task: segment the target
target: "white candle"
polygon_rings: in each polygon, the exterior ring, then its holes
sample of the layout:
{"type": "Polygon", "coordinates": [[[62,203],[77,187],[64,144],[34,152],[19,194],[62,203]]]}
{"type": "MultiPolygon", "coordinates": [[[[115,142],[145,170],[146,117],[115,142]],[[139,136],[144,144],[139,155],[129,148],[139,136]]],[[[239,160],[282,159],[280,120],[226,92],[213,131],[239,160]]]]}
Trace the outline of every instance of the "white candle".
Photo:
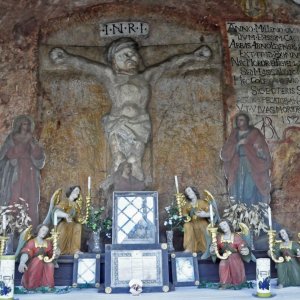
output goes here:
{"type": "Polygon", "coordinates": [[[55,211],[53,218],[53,225],[56,226],[57,226],[58,220],[58,218],[56,213],[55,211]]]}
{"type": "Polygon", "coordinates": [[[88,190],[91,190],[91,178],[92,177],[88,176],[88,190]]]}
{"type": "Polygon", "coordinates": [[[209,205],[210,217],[210,222],[213,228],[214,225],[213,218],[213,209],[212,204],[209,205]]]}
{"type": "Polygon", "coordinates": [[[3,235],[5,235],[5,232],[7,224],[6,214],[3,214],[2,223],[3,235]]]}
{"type": "Polygon", "coordinates": [[[175,176],[175,180],[176,192],[179,193],[178,179],[176,175],[175,176]]]}
{"type": "Polygon", "coordinates": [[[268,217],[269,227],[271,231],[272,229],[272,220],[271,209],[269,205],[268,210],[268,217]]]}

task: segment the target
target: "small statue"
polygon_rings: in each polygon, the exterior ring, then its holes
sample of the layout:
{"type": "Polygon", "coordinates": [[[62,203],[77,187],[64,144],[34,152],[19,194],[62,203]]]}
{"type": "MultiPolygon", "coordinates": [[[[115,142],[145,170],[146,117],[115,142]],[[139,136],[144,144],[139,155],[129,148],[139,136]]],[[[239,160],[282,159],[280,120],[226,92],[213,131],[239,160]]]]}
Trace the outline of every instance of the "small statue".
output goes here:
{"type": "MultiPolygon", "coordinates": [[[[219,266],[220,288],[225,288],[232,285],[240,285],[246,282],[245,268],[243,261],[249,262],[256,260],[249,248],[249,231],[246,225],[241,226],[242,230],[242,233],[235,233],[231,224],[228,220],[224,219],[219,222],[218,228],[220,232],[215,236],[212,235],[212,239],[211,244],[206,253],[200,258],[205,259],[211,255],[213,261],[215,262],[217,257],[221,259],[219,266]]],[[[217,228],[208,228],[209,231],[216,229],[217,228]]]]}
{"type": "MultiPolygon", "coordinates": [[[[184,225],[184,242],[183,246],[186,252],[202,252],[202,253],[206,251],[206,230],[209,223],[209,219],[210,215],[209,210],[210,200],[208,199],[203,200],[198,198],[200,198],[199,191],[194,187],[190,186],[185,189],[186,204],[182,208],[182,215],[185,216],[186,221],[184,225]]],[[[214,214],[215,218],[218,218],[218,213],[216,204],[214,199],[210,199],[214,203],[214,214]]]]}
{"type": "Polygon", "coordinates": [[[73,255],[76,253],[80,253],[81,243],[81,236],[83,219],[82,214],[82,203],[81,190],[80,186],[72,186],[67,190],[66,195],[67,199],[62,200],[61,197],[62,190],[60,189],[55,192],[51,198],[48,214],[43,223],[46,224],[52,223],[55,226],[57,226],[57,231],[59,235],[58,240],[58,245],[62,255],[73,255]]]}
{"type": "Polygon", "coordinates": [[[18,269],[20,273],[24,273],[22,277],[21,283],[24,288],[29,289],[34,289],[42,287],[54,288],[54,266],[53,262],[46,262],[48,257],[53,257],[53,254],[56,258],[60,255],[59,250],[54,250],[52,243],[47,237],[49,231],[49,227],[44,224],[40,224],[37,228],[37,235],[33,238],[31,235],[31,227],[25,231],[21,234],[17,251],[16,256],[21,253],[20,261],[18,269]]]}
{"type": "Polygon", "coordinates": [[[279,232],[279,236],[282,241],[276,243],[273,249],[275,257],[283,257],[285,261],[281,262],[277,262],[276,266],[278,278],[278,288],[281,288],[291,286],[300,286],[300,247],[299,243],[290,240],[290,237],[285,229],[281,229],[279,232]]]}
{"type": "Polygon", "coordinates": [[[132,295],[135,296],[139,296],[142,292],[142,288],[143,284],[141,280],[137,279],[131,279],[129,283],[130,290],[129,290],[132,295]]]}

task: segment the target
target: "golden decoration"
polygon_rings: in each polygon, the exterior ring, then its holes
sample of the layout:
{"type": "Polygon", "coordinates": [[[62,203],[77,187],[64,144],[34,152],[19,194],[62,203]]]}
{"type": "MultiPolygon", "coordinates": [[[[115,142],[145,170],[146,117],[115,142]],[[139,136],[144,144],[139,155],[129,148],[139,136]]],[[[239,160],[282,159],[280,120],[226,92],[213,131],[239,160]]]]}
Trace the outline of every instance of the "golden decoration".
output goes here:
{"type": "Polygon", "coordinates": [[[3,255],[6,243],[6,242],[8,239],[8,237],[4,236],[0,236],[0,256],[1,256],[3,255]]]}
{"type": "MultiPolygon", "coordinates": [[[[91,191],[89,188],[86,198],[86,212],[84,217],[82,217],[82,216],[78,218],[78,222],[81,224],[86,224],[89,217],[90,208],[91,204],[91,191]]],[[[78,200],[75,202],[77,203],[79,199],[79,201],[78,205],[81,212],[83,204],[81,193],[80,196],[78,200]]]]}
{"type": "Polygon", "coordinates": [[[110,287],[106,287],[105,290],[106,295],[107,294],[111,294],[112,292],[112,288],[110,287]]]}
{"type": "Polygon", "coordinates": [[[274,250],[273,248],[276,242],[276,231],[274,230],[268,230],[267,235],[268,233],[269,239],[269,250],[271,258],[275,263],[282,263],[284,262],[284,258],[282,257],[276,258],[274,254],[274,250]]]}
{"type": "Polygon", "coordinates": [[[182,207],[186,205],[186,200],[184,194],[180,193],[176,193],[176,200],[178,209],[178,213],[181,218],[182,216],[182,207]]]}
{"type": "Polygon", "coordinates": [[[212,244],[214,248],[215,253],[218,258],[222,260],[225,260],[230,256],[231,252],[229,251],[225,251],[222,256],[221,253],[220,255],[217,245],[217,232],[218,228],[216,227],[207,226],[209,227],[207,229],[210,234],[211,234],[212,238],[212,244]]]}
{"type": "Polygon", "coordinates": [[[52,241],[53,247],[53,253],[51,258],[50,258],[47,256],[44,257],[44,262],[48,263],[53,261],[56,257],[56,253],[58,248],[58,239],[59,233],[57,231],[56,225],[51,231],[51,237],[50,237],[52,241]]]}

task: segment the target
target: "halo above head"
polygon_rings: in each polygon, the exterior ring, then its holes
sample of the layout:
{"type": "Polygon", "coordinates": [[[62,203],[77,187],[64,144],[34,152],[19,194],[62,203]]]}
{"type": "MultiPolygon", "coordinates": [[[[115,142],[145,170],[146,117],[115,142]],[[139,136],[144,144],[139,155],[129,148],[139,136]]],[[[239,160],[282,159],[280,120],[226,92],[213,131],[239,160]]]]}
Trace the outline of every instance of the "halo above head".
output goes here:
{"type": "Polygon", "coordinates": [[[12,125],[12,129],[13,133],[14,133],[18,132],[22,123],[22,121],[26,120],[30,122],[30,131],[32,134],[35,128],[35,124],[34,121],[32,117],[28,115],[19,115],[13,120],[12,125]]]}
{"type": "Polygon", "coordinates": [[[138,43],[134,40],[132,38],[126,37],[122,37],[124,38],[120,38],[114,41],[109,45],[107,53],[107,60],[109,64],[112,64],[113,58],[116,52],[117,52],[125,48],[132,48],[136,50],[138,49],[138,43]]]}
{"type": "Polygon", "coordinates": [[[233,125],[234,128],[237,128],[237,118],[240,116],[245,116],[248,122],[248,125],[251,126],[252,126],[252,120],[248,112],[240,110],[241,111],[239,111],[235,114],[233,118],[234,118],[233,125]]]}

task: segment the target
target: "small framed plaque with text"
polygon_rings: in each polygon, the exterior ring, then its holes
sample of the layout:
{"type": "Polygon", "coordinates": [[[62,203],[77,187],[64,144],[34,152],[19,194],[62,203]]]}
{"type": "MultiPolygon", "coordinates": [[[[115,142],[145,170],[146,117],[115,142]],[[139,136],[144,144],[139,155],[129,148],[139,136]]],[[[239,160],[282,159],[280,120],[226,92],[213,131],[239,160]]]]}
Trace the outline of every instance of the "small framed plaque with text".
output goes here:
{"type": "Polygon", "coordinates": [[[168,252],[166,243],[153,245],[132,245],[131,247],[127,246],[125,251],[122,245],[106,245],[105,252],[105,293],[120,293],[129,292],[129,283],[131,279],[138,279],[142,281],[143,285],[143,292],[169,292],[168,252]]]}

